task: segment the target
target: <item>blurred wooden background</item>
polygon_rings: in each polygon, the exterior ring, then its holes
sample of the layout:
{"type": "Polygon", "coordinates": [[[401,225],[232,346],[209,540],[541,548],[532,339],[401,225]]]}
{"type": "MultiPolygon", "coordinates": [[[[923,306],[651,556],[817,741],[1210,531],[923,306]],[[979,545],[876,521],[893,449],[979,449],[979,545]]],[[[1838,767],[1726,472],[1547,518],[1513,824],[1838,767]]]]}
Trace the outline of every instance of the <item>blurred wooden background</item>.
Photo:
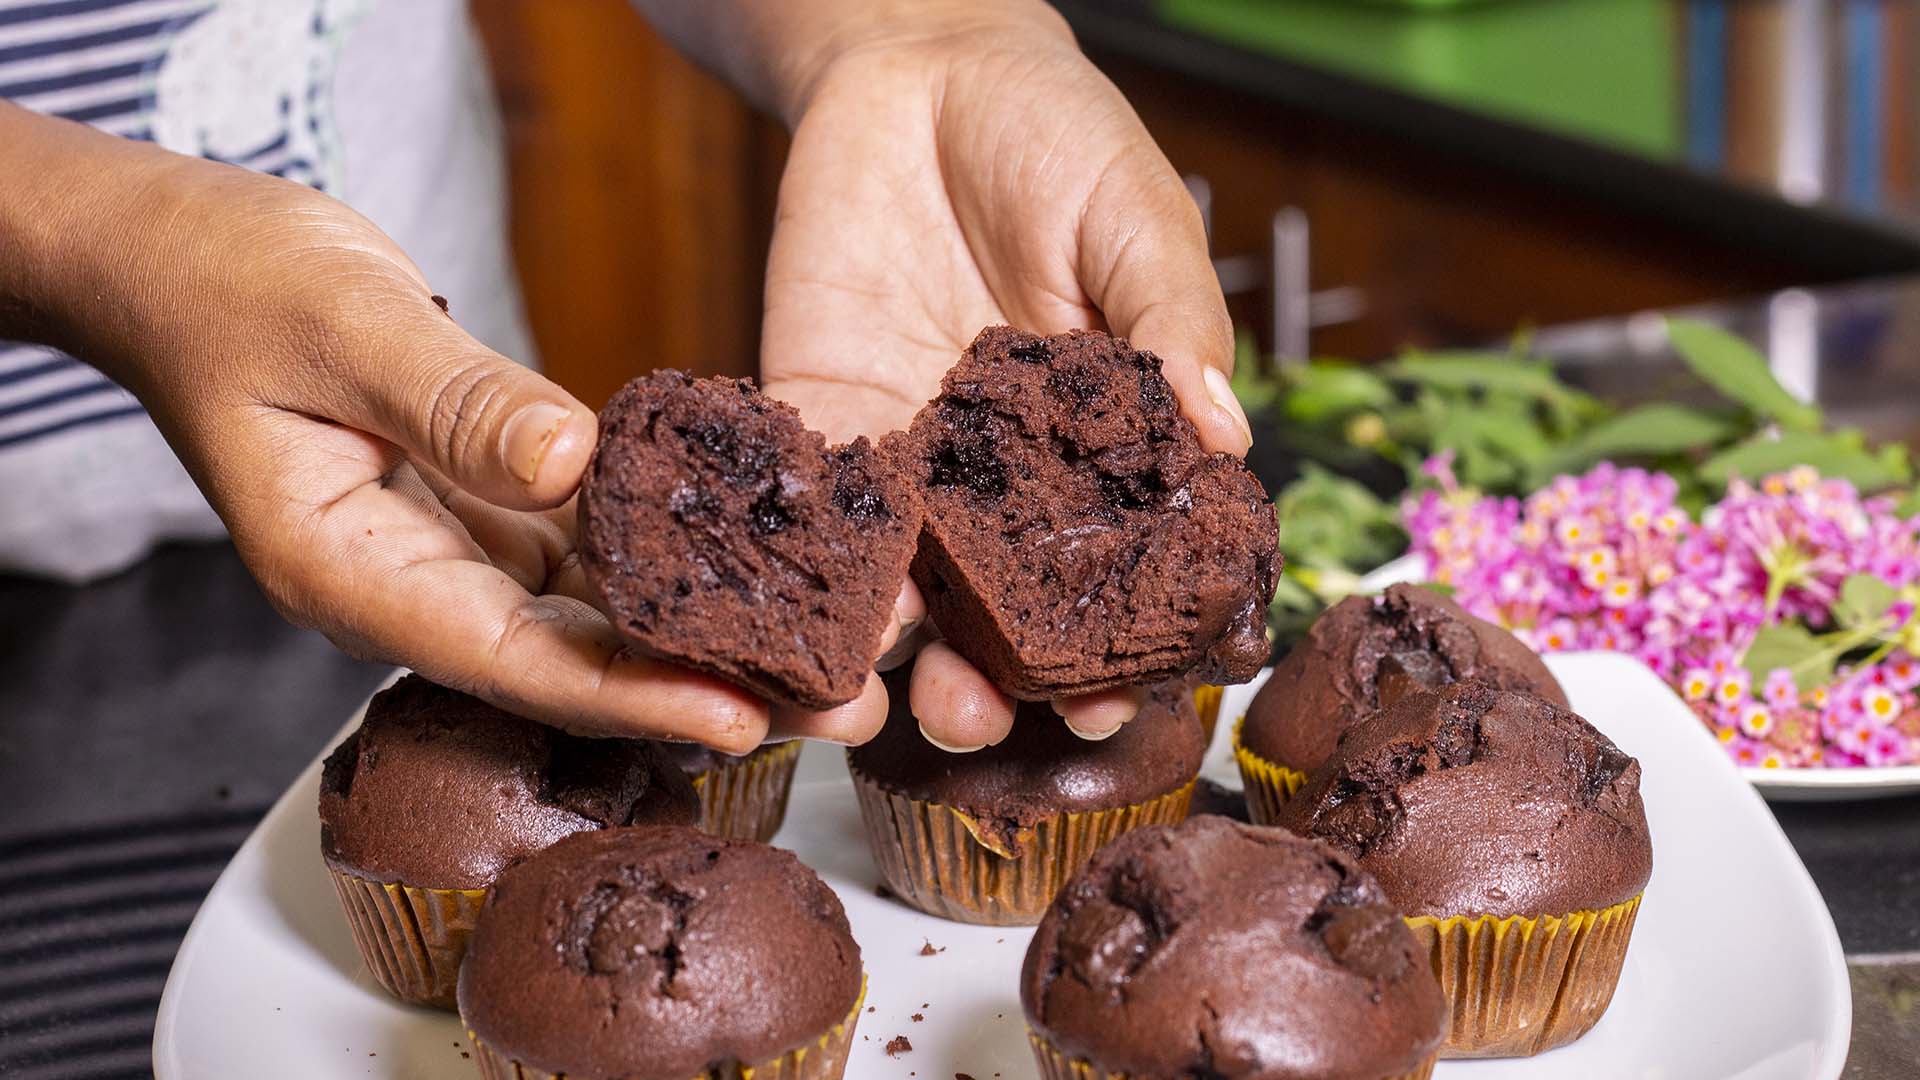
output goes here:
{"type": "Polygon", "coordinates": [[[650,29],[627,0],[473,0],[472,9],[491,58],[508,140],[512,183],[512,240],[535,338],[547,373],[595,409],[630,376],[659,367],[677,367],[705,374],[751,375],[756,367],[762,273],[786,138],[780,125],[753,112],[731,89],[682,58],[650,29]]]}
{"type": "MultiPolygon", "coordinates": [[[[751,374],[756,367],[762,277],[786,136],[726,87],[674,53],[623,0],[471,0],[492,60],[510,147],[513,240],[534,330],[548,372],[594,407],[635,373],[666,365],[707,373],[751,374]]],[[[1404,344],[1469,345],[1499,340],[1518,328],[1752,293],[1822,277],[1781,252],[1729,246],[1677,221],[1656,219],[1515,175],[1496,161],[1398,144],[1382,136],[1273,106],[1141,62],[1093,53],[1093,58],[1125,90],[1178,169],[1207,178],[1212,190],[1215,255],[1256,262],[1268,258],[1275,210],[1297,206],[1312,224],[1310,276],[1318,286],[1346,286],[1363,299],[1359,317],[1314,331],[1313,351],[1365,359],[1389,354],[1404,344]]],[[[1271,291],[1263,280],[1229,298],[1237,322],[1255,329],[1270,350],[1271,291]]]]}

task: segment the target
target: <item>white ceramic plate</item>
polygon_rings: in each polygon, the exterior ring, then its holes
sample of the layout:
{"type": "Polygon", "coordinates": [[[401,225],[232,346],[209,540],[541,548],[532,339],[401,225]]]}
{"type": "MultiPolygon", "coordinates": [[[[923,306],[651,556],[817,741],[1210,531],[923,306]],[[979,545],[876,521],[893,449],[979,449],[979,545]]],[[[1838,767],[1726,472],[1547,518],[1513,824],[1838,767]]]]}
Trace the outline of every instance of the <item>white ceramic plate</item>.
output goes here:
{"type": "MultiPolygon", "coordinates": [[[[1849,985],[1837,936],[1816,888],[1764,806],[1686,709],[1652,674],[1626,656],[1568,653],[1548,659],[1578,710],[1643,762],[1656,865],[1612,1010],[1577,1044],[1530,1060],[1442,1063],[1438,1080],[1674,1080],[1830,1080],[1841,1075],[1850,1027],[1849,985]]],[[[357,1076],[470,1080],[478,1073],[461,1055],[467,1039],[453,1015],[397,1005],[371,982],[357,957],[317,852],[317,761],[276,805],[216,883],[181,947],[162,999],[153,1050],[158,1079],[271,1076],[288,1080],[357,1076]]],[[[848,1078],[1034,1076],[1017,997],[1017,973],[1030,931],[945,923],[874,895],[876,882],[840,753],[817,745],[806,750],[781,843],[814,867],[841,896],[865,955],[874,1012],[861,1014],[848,1078]],[[881,1046],[894,1035],[907,1035],[915,1049],[890,1060],[881,1046]],[[921,956],[925,942],[946,951],[921,956]]],[[[1236,787],[1223,724],[1206,774],[1236,787]]],[[[1228,693],[1222,719],[1239,715],[1253,687],[1228,693]]]]}
{"type": "MultiPolygon", "coordinates": [[[[1920,765],[1876,768],[1736,768],[1739,773],[1767,799],[1775,801],[1849,801],[1920,794],[1920,765]]],[[[1415,554],[1407,554],[1379,567],[1364,577],[1359,584],[1360,591],[1370,593],[1382,591],[1391,584],[1420,582],[1425,578],[1426,570],[1423,558],[1415,554]]]]}

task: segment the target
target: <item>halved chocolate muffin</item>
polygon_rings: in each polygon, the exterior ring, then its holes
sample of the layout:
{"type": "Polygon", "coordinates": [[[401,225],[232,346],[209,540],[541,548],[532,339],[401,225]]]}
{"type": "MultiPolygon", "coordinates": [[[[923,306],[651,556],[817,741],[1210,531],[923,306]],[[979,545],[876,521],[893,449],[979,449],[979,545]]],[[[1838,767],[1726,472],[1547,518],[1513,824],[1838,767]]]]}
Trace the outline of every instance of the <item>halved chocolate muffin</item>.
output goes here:
{"type": "Polygon", "coordinates": [[[609,830],[572,836],[502,874],[480,918],[459,982],[458,1002],[482,1075],[493,1080],[687,1080],[702,1077],[771,1076],[780,1080],[836,1080],[842,1075],[865,991],[860,951],[837,895],[790,853],[750,841],[728,840],[689,828],[648,827],[609,830]]]}
{"type": "Polygon", "coordinates": [[[1341,735],[1353,722],[1411,692],[1468,680],[1535,694],[1566,707],[1566,695],[1538,656],[1509,632],[1465,612],[1450,598],[1417,586],[1391,585],[1381,597],[1349,597],[1322,613],[1299,644],[1278,664],[1249,707],[1234,739],[1253,820],[1271,822],[1278,807],[1331,752],[1341,735]]]}
{"type": "Polygon", "coordinates": [[[599,443],[580,490],[579,550],[586,573],[620,634],[648,653],[726,678],[776,703],[819,710],[852,701],[864,685],[914,551],[923,515],[914,486],[863,438],[833,449],[789,405],[761,394],[749,380],[697,379],[680,371],[662,371],[628,382],[601,411],[599,443]]]}
{"type": "Polygon", "coordinates": [[[373,698],[361,725],[325,759],[320,789],[321,848],[360,952],[378,983],[403,1000],[452,1008],[455,979],[480,905],[499,872],[573,833],[641,823],[693,824],[699,813],[697,797],[682,771],[648,740],[580,738],[504,712],[477,699],[409,674],[373,698]]]}
{"type": "Polygon", "coordinates": [[[1407,695],[1349,728],[1336,749],[1280,812],[1279,825],[1346,850],[1372,875],[1426,943],[1453,1007],[1448,1056],[1513,1056],[1537,1053],[1576,1039],[1598,1020],[1611,1000],[1652,863],[1650,834],[1639,791],[1640,765],[1577,715],[1543,698],[1475,683],[1458,683],[1407,695]]]}
{"type": "Polygon", "coordinates": [[[1080,331],[1044,338],[1008,327],[990,327],[976,338],[905,436],[888,437],[925,489],[927,518],[911,573],[947,642],[1008,693],[1023,700],[1043,700],[1124,686],[1154,684],[1183,674],[1214,683],[1246,681],[1268,657],[1264,618],[1279,566],[1275,516],[1260,483],[1237,457],[1202,452],[1193,425],[1183,417],[1155,356],[1104,334],[1080,331]]]}
{"type": "Polygon", "coordinates": [[[1021,704],[1009,735],[999,744],[959,755],[937,748],[924,739],[910,709],[906,670],[888,675],[892,712],[879,736],[847,753],[871,849],[888,887],[904,901],[928,913],[964,922],[1027,925],[1037,920],[1060,886],[1097,848],[1126,831],[1148,823],[1180,821],[1186,814],[1206,745],[1191,695],[1180,682],[1156,687],[1137,716],[1103,741],[1088,741],[1074,734],[1046,704],[1021,704]]]}
{"type": "Polygon", "coordinates": [[[1421,947],[1375,881],[1341,851],[1282,832],[1203,815],[1179,825],[1138,829],[1107,846],[1061,890],[1032,939],[1021,974],[1021,999],[1044,1080],[1199,1077],[1228,1080],[1411,1080],[1429,1075],[1444,1032],[1446,1002],[1421,947]]]}

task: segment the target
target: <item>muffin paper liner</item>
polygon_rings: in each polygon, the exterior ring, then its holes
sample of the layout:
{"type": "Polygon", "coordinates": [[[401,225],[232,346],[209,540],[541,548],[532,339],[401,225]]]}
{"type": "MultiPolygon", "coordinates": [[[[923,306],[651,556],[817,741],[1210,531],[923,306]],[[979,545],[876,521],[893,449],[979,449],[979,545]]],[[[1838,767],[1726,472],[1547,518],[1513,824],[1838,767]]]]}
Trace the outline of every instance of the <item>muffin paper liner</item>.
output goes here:
{"type": "Polygon", "coordinates": [[[762,746],[738,761],[689,775],[701,802],[703,830],[722,837],[768,842],[783,822],[802,743],[794,740],[762,746]]]}
{"type": "Polygon", "coordinates": [[[1408,917],[1406,921],[1427,948],[1452,1010],[1443,1057],[1526,1057],[1572,1042],[1590,1029],[1607,1009],[1615,990],[1641,900],[1638,896],[1618,905],[1561,916],[1408,917]]]}
{"type": "Polygon", "coordinates": [[[967,813],[956,808],[894,793],[850,765],[872,853],[888,887],[905,902],[926,913],[961,922],[996,925],[1031,925],[1037,923],[1061,886],[1103,846],[1128,831],[1147,824],[1176,823],[1187,817],[1194,781],[1147,801],[1112,809],[1058,814],[1016,832],[1008,845],[967,813]]]}
{"type": "Polygon", "coordinates": [[[1232,738],[1233,755],[1242,778],[1244,795],[1250,818],[1255,824],[1270,825],[1276,821],[1281,807],[1306,783],[1307,774],[1261,757],[1244,746],[1241,736],[1245,719],[1244,715],[1235,721],[1232,738]]]}
{"type": "MultiPolygon", "coordinates": [[[[1162,1080],[1162,1078],[1106,1070],[1093,1062],[1068,1056],[1039,1034],[1029,1029],[1029,1040],[1035,1056],[1041,1080],[1162,1080]]],[[[1428,1080],[1435,1067],[1435,1058],[1430,1057],[1414,1071],[1383,1076],[1377,1080],[1428,1080]]]]}
{"type": "Polygon", "coordinates": [[[330,867],[330,872],[356,945],[369,971],[382,987],[405,1002],[455,1009],[455,986],[471,933],[488,889],[430,889],[372,881],[330,867]]]}
{"type": "Polygon", "coordinates": [[[1206,744],[1210,747],[1216,730],[1224,688],[1216,685],[1202,684],[1193,689],[1193,701],[1204,732],[1206,744]]]}
{"type": "MultiPolygon", "coordinates": [[[[688,1080],[841,1080],[867,989],[867,980],[863,973],[860,991],[847,1017],[816,1039],[774,1058],[749,1065],[735,1063],[713,1066],[693,1076],[688,1080]]],[[[521,1064],[493,1049],[468,1028],[467,1032],[476,1065],[484,1080],[604,1080],[580,1074],[554,1073],[521,1064]]]]}

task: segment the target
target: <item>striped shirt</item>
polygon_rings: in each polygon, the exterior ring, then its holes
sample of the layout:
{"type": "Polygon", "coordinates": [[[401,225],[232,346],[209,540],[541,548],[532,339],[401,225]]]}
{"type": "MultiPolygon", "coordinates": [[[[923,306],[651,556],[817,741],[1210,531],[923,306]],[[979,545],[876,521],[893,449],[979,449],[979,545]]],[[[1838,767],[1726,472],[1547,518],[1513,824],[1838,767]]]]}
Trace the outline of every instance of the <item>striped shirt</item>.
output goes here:
{"type": "MultiPolygon", "coordinates": [[[[89,124],[103,131],[305,183],[355,204],[406,248],[438,290],[452,297],[470,331],[510,355],[531,358],[506,255],[498,124],[462,0],[0,0],[0,96],[35,111],[89,124]]],[[[218,536],[221,529],[133,396],[90,367],[46,347],[0,341],[0,568],[81,580],[123,568],[161,539],[218,536]]]]}

